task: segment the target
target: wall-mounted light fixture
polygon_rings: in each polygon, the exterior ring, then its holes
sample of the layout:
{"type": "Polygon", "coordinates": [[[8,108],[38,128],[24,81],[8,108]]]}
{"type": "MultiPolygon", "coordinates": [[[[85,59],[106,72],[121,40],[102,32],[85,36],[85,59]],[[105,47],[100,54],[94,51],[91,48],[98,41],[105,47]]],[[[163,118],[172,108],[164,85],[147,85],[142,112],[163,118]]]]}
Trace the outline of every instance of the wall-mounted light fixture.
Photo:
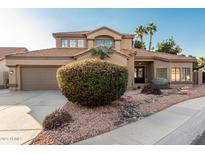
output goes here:
{"type": "Polygon", "coordinates": [[[191,77],[188,75],[186,76],[187,80],[190,80],[191,77]]]}
{"type": "Polygon", "coordinates": [[[12,70],[8,72],[10,73],[8,74],[13,75],[14,71],[12,70]]]}

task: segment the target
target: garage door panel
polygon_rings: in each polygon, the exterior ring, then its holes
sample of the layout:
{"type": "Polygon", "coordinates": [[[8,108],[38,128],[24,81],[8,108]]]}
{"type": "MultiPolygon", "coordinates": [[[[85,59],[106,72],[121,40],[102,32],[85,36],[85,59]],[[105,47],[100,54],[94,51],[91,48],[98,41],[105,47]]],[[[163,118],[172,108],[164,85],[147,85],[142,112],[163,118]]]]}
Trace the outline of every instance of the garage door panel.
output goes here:
{"type": "Polygon", "coordinates": [[[54,90],[58,89],[56,78],[56,75],[57,67],[48,67],[44,68],[38,67],[26,67],[21,69],[21,76],[22,76],[21,80],[22,86],[22,90],[54,90]]]}

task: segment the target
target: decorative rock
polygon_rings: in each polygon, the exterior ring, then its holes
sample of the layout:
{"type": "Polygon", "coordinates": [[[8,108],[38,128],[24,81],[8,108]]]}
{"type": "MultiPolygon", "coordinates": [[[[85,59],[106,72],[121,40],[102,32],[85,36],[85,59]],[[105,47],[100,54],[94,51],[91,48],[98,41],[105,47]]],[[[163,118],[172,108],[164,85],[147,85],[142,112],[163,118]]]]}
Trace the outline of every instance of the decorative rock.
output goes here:
{"type": "Polygon", "coordinates": [[[131,104],[127,104],[121,107],[119,111],[121,113],[121,117],[116,121],[115,120],[114,125],[118,126],[126,123],[135,121],[139,119],[140,117],[144,117],[143,116],[138,110],[138,105],[133,104],[129,103],[131,104]]]}
{"type": "Polygon", "coordinates": [[[187,95],[188,94],[188,90],[180,90],[179,93],[181,95],[187,95]]]}

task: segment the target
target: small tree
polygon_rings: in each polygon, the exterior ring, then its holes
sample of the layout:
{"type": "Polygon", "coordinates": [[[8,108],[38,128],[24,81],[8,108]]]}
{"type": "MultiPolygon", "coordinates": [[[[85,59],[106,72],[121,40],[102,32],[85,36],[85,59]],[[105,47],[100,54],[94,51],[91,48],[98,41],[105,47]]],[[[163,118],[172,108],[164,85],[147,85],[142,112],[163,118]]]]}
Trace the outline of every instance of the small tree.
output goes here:
{"type": "Polygon", "coordinates": [[[113,53],[112,46],[104,45],[99,45],[91,49],[91,51],[92,55],[97,56],[101,59],[104,59],[108,57],[109,58],[110,58],[110,54],[112,54],[113,53]]]}
{"type": "Polygon", "coordinates": [[[179,45],[176,44],[174,39],[172,37],[164,41],[158,43],[157,46],[157,50],[155,51],[160,52],[172,54],[176,54],[176,55],[182,52],[182,50],[179,45]]]}
{"type": "Polygon", "coordinates": [[[145,44],[146,43],[136,40],[134,42],[134,48],[146,49],[145,44]]]}

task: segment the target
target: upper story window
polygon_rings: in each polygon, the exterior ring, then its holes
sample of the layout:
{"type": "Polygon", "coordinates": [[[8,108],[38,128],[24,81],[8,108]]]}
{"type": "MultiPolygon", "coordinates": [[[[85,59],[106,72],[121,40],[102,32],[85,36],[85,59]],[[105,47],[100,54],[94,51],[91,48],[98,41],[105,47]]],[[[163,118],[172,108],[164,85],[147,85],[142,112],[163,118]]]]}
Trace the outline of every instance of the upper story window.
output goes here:
{"type": "Polygon", "coordinates": [[[61,47],[63,48],[68,47],[68,40],[66,39],[61,39],[61,47]]]}
{"type": "Polygon", "coordinates": [[[80,48],[84,48],[84,40],[78,40],[78,47],[80,48]]]}
{"type": "Polygon", "coordinates": [[[77,40],[70,40],[70,48],[76,48],[77,46],[77,40]]]}
{"type": "Polygon", "coordinates": [[[67,47],[74,48],[84,48],[85,46],[84,40],[82,39],[61,39],[61,47],[64,48],[69,48],[67,47]]]}
{"type": "Polygon", "coordinates": [[[100,40],[96,40],[96,45],[105,45],[112,46],[113,44],[112,40],[102,40],[98,39],[100,40]]]}

